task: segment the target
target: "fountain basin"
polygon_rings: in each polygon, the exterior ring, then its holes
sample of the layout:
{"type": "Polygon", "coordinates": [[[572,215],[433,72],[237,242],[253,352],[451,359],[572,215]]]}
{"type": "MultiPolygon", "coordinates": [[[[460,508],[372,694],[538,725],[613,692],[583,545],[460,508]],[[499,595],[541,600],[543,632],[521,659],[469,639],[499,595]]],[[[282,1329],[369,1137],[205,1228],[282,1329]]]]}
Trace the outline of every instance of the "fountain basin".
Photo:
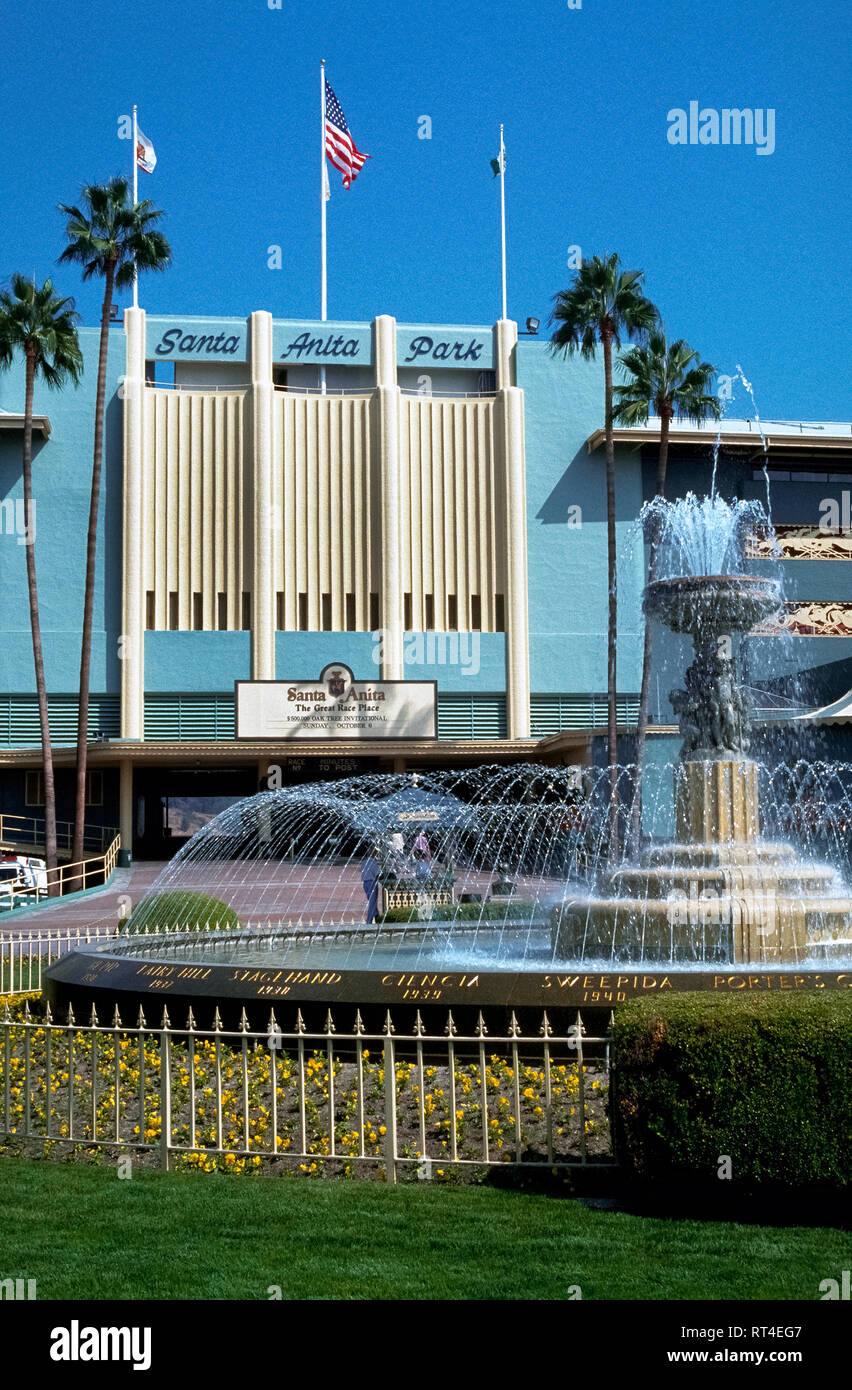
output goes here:
{"type": "MultiPolygon", "coordinates": [[[[184,1028],[190,1007],[198,1029],[238,1028],[244,1013],[252,1030],[266,1029],[272,1013],[285,1032],[301,1026],[321,1035],[331,1008],[339,1032],[354,1025],[357,1013],[368,1032],[382,1032],[390,1012],[397,1032],[413,1031],[419,1016],[427,1032],[444,1035],[450,1010],[459,1032],[473,1034],[482,1021],[489,1034],[504,1035],[513,1013],[523,1028],[538,1032],[544,1011],[555,1032],[563,1033],[576,1022],[577,1008],[585,1015],[637,998],[698,989],[718,994],[845,989],[852,987],[852,966],[839,967],[829,955],[816,963],[737,966],[708,952],[696,959],[693,949],[701,928],[689,927],[692,956],[681,960],[626,960],[616,955],[602,932],[594,954],[590,935],[585,960],[554,960],[549,927],[537,920],[491,936],[475,930],[458,932],[448,953],[446,932],[429,923],[380,929],[329,923],[292,951],[293,931],[224,933],[201,942],[195,933],[153,936],[138,941],[132,955],[118,942],[85,946],[58,959],[45,974],[45,995],[60,1021],[71,1004],[78,1021],[87,1021],[94,1007],[101,1023],[111,1023],[118,1005],[123,1024],[135,1026],[140,1007],[148,1023],[159,1026],[166,1009],[170,1027],[184,1028]],[[339,944],[347,934],[353,947],[341,964],[339,944]]],[[[618,921],[627,928],[639,903],[624,904],[618,921]]],[[[707,925],[708,946],[716,925],[707,925]]]]}
{"type": "Polygon", "coordinates": [[[781,603],[780,585],[776,580],[761,576],[741,574],[722,575],[690,575],[655,580],[647,586],[643,605],[646,616],[659,618],[675,631],[695,636],[725,632],[745,632],[777,611],[781,603]]]}

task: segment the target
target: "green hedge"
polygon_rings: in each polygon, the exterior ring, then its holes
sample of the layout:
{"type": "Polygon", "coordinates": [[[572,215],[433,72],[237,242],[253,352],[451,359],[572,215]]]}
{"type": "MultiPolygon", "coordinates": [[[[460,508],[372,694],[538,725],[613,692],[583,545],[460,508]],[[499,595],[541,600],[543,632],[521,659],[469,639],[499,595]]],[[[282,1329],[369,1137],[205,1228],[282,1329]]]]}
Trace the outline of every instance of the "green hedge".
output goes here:
{"type": "Polygon", "coordinates": [[[146,930],[150,932],[162,931],[167,925],[170,929],[189,930],[197,927],[214,931],[239,929],[241,924],[238,914],[229,906],[215,897],[197,891],[164,891],[143,899],[131,912],[123,931],[131,934],[146,930]]]}
{"type": "Polygon", "coordinates": [[[617,1009],[614,1022],[614,1121],[618,1159],[636,1174],[653,1179],[680,1174],[716,1174],[721,1154],[731,1156],[733,1181],[778,1181],[795,1186],[852,1182],[852,997],[840,993],[710,997],[699,993],[636,1001],[617,1009]]]}
{"type": "MultiPolygon", "coordinates": [[[[462,904],[432,907],[426,920],[437,921],[471,921],[486,920],[490,921],[527,920],[535,916],[536,910],[535,905],[530,902],[496,903],[485,902],[474,904],[462,904]]],[[[417,907],[391,908],[380,921],[390,923],[401,923],[421,921],[417,907]]]]}

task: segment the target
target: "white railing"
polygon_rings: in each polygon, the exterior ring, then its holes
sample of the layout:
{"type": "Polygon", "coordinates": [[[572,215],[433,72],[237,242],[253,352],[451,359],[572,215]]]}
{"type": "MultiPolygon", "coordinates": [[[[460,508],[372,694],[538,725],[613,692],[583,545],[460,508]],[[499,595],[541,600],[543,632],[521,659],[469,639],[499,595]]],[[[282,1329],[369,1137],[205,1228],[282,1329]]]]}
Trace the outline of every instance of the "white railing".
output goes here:
{"type": "Polygon", "coordinates": [[[237,1031],[197,1029],[191,1014],[185,1028],[173,1028],[165,1009],[159,1026],[123,1023],[116,1012],[110,1026],[93,1019],[86,1024],[34,1018],[27,1005],[0,1015],[0,1145],[27,1152],[55,1143],[147,1155],[162,1167],[285,1168],[318,1173],[381,1173],[391,1183],[402,1177],[441,1178],[448,1170],[506,1166],[548,1170],[613,1164],[609,1098],[611,1036],[587,1037],[580,1015],[564,1037],[555,1035],[545,1014],[535,1035],[522,1032],[513,1014],[505,1036],[488,1036],[481,1014],[474,1031],[462,1035],[449,1013],[444,1032],[427,1034],[418,1012],[413,1033],[397,1033],[389,1013],[381,1032],[367,1032],[357,1014],[353,1032],[339,1032],[330,1013],[323,1031],[308,1031],[298,1013],[294,1032],[282,1032],[273,1013],[265,1032],[250,1032],[244,1016],[237,1031]]]}
{"type": "Polygon", "coordinates": [[[159,382],[146,380],[145,385],[148,389],[182,392],[194,391],[203,392],[247,392],[251,386],[251,382],[239,383],[191,383],[159,382]]]}
{"type": "Polygon", "coordinates": [[[403,387],[400,394],[406,397],[438,400],[447,399],[494,399],[497,394],[496,390],[471,391],[431,390],[426,391],[414,388],[407,388],[403,387]]]}
{"type": "Polygon", "coordinates": [[[342,388],[303,387],[284,385],[274,385],[274,390],[284,394],[313,397],[318,396],[371,398],[375,393],[375,387],[369,386],[342,388]]]}
{"type": "Polygon", "coordinates": [[[89,926],[91,927],[12,935],[0,934],[0,997],[42,991],[42,971],[60,957],[82,945],[115,936],[117,930],[116,926],[89,926]]]}
{"type": "Polygon", "coordinates": [[[116,868],[122,838],[117,833],[104,853],[73,863],[63,863],[54,868],[46,870],[47,888],[30,885],[14,886],[5,889],[0,897],[0,912],[12,911],[37,905],[42,902],[60,898],[66,894],[105,885],[116,868]],[[52,895],[50,887],[56,888],[52,895]]]}

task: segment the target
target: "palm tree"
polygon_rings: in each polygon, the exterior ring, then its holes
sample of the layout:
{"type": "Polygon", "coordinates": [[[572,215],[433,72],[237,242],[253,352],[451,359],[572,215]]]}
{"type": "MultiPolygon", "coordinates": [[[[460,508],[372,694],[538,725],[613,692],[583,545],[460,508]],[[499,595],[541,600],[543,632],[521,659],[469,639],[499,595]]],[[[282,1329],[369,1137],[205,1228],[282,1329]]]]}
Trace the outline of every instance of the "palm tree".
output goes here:
{"type": "Polygon", "coordinates": [[[68,218],[66,233],[70,242],[58,259],[83,264],[83,281],[98,275],[104,279],[94,431],[92,480],[88,532],[80,674],[75,812],[72,862],[79,863],[83,857],[88,727],[88,710],[98,518],[103,451],[103,436],[110,315],[114,291],[131,286],[140,271],[164,271],[172,261],[168,240],[153,226],[163,214],[148,200],[136,203],[130,199],[128,181],[123,178],[113,178],[108,184],[87,186],[82,189],[81,206],[61,205],[59,210],[68,218]]]}
{"type": "MultiPolygon", "coordinates": [[[[56,802],[39,611],[33,534],[32,433],[34,387],[37,376],[48,388],[57,389],[69,379],[76,387],[80,378],[83,362],[75,323],[79,318],[72,299],[58,297],[49,278],[39,290],[33,281],[17,273],[11,280],[11,289],[0,292],[0,368],[9,368],[16,352],[22,353],[25,361],[25,408],[22,468],[24,504],[27,530],[25,549],[34,663],[43,753],[43,783],[45,814],[45,857],[48,870],[56,870],[57,863],[56,802]]],[[[57,891],[55,876],[48,876],[48,893],[53,897],[57,891]]]]}
{"type": "MultiPolygon", "coordinates": [[[[627,426],[644,424],[652,411],[661,420],[655,496],[665,497],[670,422],[676,416],[699,424],[710,418],[718,419],[721,412],[720,402],[708,389],[716,369],[706,362],[699,362],[698,354],[682,339],[669,346],[664,329],[660,326],[649,334],[647,344],[634,347],[621,356],[620,365],[629,378],[627,384],[615,387],[614,419],[627,426]]],[[[652,649],[652,624],[645,622],[643,665],[637,726],[636,777],[631,815],[630,843],[634,851],[639,848],[642,812],[642,767],[648,719],[652,649]]],[[[649,536],[648,583],[656,578],[659,535],[655,528],[649,536]]]]}
{"type": "Polygon", "coordinates": [[[644,272],[621,270],[618,254],[583,260],[572,287],[556,294],[550,323],[559,325],[550,340],[552,351],[563,356],[579,351],[583,358],[596,358],[598,343],[603,347],[605,386],[605,420],[608,586],[607,694],[608,698],[608,754],[610,769],[610,852],[615,857],[618,848],[617,695],[617,595],[614,446],[613,433],[613,344],[620,349],[622,336],[635,339],[646,335],[659,319],[655,307],[640,291],[644,272]]]}

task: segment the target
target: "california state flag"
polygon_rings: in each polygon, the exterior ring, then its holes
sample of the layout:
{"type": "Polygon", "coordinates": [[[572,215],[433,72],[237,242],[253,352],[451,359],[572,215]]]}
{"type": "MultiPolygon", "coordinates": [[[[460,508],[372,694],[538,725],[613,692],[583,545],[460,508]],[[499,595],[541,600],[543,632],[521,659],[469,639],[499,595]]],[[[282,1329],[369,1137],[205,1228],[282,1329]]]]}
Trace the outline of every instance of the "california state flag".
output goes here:
{"type": "Polygon", "coordinates": [[[136,161],[139,167],[147,173],[152,173],[157,164],[157,158],[152,144],[137,126],[136,161]]]}

